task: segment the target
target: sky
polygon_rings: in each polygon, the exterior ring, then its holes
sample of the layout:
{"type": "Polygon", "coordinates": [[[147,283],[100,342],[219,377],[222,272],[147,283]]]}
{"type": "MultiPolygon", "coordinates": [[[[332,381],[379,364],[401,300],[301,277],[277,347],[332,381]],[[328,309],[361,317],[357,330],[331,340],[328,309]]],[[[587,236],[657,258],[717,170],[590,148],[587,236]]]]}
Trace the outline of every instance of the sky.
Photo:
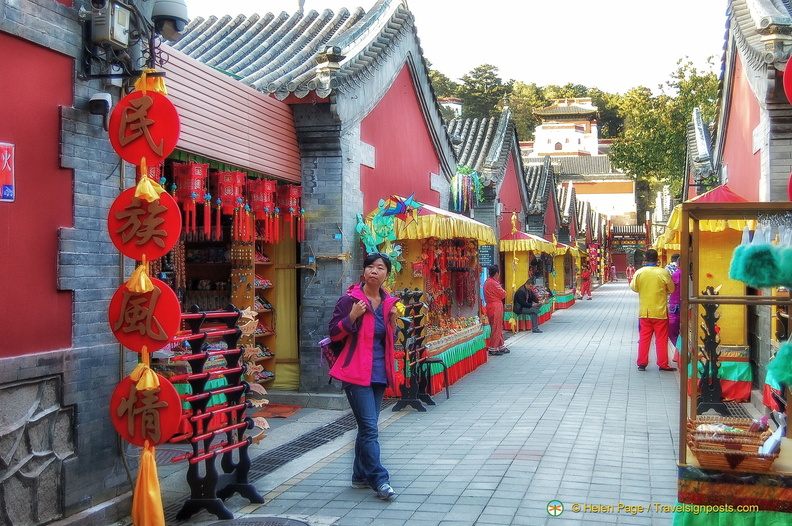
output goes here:
{"type": "MultiPolygon", "coordinates": [[[[498,68],[499,76],[505,81],[514,80],[539,86],[577,84],[611,93],[623,93],[633,87],[644,86],[656,92],[677,68],[677,60],[688,58],[698,69],[713,70],[719,75],[724,45],[727,0],[665,0],[659,3],[637,0],[489,0],[481,2],[470,0],[408,0],[408,6],[413,13],[424,56],[437,71],[456,81],[480,65],[489,64],[498,68]],[[708,57],[715,57],[715,66],[707,66],[708,57]]],[[[229,15],[297,12],[299,0],[186,0],[189,16],[229,15]]],[[[316,10],[363,7],[367,12],[377,0],[304,0],[304,10],[316,10]]]]}

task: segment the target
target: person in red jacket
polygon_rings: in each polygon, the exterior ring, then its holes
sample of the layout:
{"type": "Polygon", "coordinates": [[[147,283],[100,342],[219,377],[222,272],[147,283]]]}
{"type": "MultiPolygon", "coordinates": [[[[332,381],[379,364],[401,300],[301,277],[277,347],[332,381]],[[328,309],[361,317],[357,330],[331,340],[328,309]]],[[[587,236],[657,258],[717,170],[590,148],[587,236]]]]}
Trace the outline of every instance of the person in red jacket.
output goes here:
{"type": "Polygon", "coordinates": [[[487,341],[487,345],[489,354],[495,356],[510,352],[505,345],[503,333],[504,300],[506,296],[506,292],[501,285],[499,279],[499,266],[493,265],[488,268],[488,278],[485,282],[483,288],[484,300],[486,304],[486,313],[489,323],[491,331],[490,337],[487,341]]]}
{"type": "Polygon", "coordinates": [[[392,265],[390,258],[383,253],[369,253],[364,260],[363,281],[351,287],[337,302],[329,324],[329,338],[334,341],[344,341],[344,346],[329,374],[341,382],[356,420],[358,431],[356,439],[352,478],[352,486],[358,488],[373,488],[381,500],[388,500],[396,494],[389,482],[389,472],[381,465],[378,435],[378,420],[386,387],[395,387],[394,364],[394,348],[398,298],[388,294],[382,286],[391,271],[392,265]]]}
{"type": "Polygon", "coordinates": [[[582,298],[588,293],[588,300],[591,300],[592,296],[591,291],[591,273],[588,268],[584,268],[581,274],[581,289],[579,299],[584,299],[582,298]]]}

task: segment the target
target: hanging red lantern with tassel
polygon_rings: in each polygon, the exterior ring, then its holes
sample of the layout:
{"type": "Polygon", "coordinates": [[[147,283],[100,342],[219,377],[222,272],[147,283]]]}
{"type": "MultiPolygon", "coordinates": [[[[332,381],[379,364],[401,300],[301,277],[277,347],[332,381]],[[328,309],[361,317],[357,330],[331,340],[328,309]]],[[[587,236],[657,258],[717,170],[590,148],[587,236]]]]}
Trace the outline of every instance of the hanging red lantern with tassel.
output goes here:
{"type": "Polygon", "coordinates": [[[235,171],[233,172],[217,172],[212,174],[212,176],[220,209],[218,214],[233,215],[232,228],[232,238],[237,240],[241,239],[242,233],[241,231],[243,218],[240,210],[244,207],[244,188],[246,184],[247,175],[245,172],[235,171]]]}
{"type": "Polygon", "coordinates": [[[288,221],[290,238],[294,238],[296,232],[298,241],[302,240],[301,214],[302,210],[301,205],[301,187],[297,185],[283,185],[278,190],[278,202],[280,211],[284,218],[288,221]]]}
{"type": "Polygon", "coordinates": [[[273,242],[274,233],[275,203],[275,199],[277,183],[273,180],[265,179],[251,180],[248,183],[248,197],[251,211],[255,214],[255,219],[262,222],[262,227],[260,231],[262,239],[267,242],[273,242]]]}
{"type": "Polygon", "coordinates": [[[210,215],[207,200],[208,193],[206,188],[208,169],[209,165],[191,162],[174,164],[174,176],[176,183],[175,196],[185,214],[184,222],[185,232],[188,237],[192,237],[197,233],[196,216],[196,204],[204,204],[204,235],[208,235],[210,228],[208,221],[210,215]]]}

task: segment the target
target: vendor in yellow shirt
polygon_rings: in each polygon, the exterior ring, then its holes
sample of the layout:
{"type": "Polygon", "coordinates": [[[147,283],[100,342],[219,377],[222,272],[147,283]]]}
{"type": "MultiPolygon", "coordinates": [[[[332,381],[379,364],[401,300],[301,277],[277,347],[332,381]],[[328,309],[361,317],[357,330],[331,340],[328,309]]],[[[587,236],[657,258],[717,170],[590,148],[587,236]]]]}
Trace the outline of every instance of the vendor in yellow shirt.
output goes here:
{"type": "Polygon", "coordinates": [[[655,249],[650,249],[645,252],[646,265],[636,271],[630,284],[630,288],[639,294],[639,336],[637,365],[639,371],[645,371],[648,364],[651,339],[654,334],[657,364],[661,371],[676,371],[676,368],[669,366],[668,349],[669,327],[668,304],[668,295],[676,289],[670,273],[665,268],[657,266],[658,254],[655,249]]]}

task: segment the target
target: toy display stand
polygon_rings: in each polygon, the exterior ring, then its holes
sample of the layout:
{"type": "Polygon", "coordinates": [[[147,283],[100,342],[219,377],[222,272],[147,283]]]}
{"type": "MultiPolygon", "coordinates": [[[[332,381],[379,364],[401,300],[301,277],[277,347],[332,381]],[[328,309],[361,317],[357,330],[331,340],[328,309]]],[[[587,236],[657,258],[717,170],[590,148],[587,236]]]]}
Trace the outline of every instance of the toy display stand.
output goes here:
{"type": "MultiPolygon", "coordinates": [[[[723,403],[719,376],[720,336],[715,324],[719,318],[719,307],[728,305],[747,306],[790,305],[790,298],[770,295],[721,295],[709,283],[700,283],[700,273],[690,263],[706,264],[708,254],[701,254],[701,222],[734,222],[758,219],[764,215],[788,213],[789,203],[757,203],[753,202],[715,203],[686,202],[681,205],[681,269],[694,269],[688,277],[681,280],[681,318],[682,350],[680,354],[680,435],[678,469],[678,505],[674,514],[674,525],[718,525],[792,524],[792,458],[792,437],[788,428],[779,451],[772,454],[759,453],[759,447],[767,437],[744,432],[753,420],[736,418],[731,412],[735,405],[723,403]],[[715,438],[696,432],[701,423],[725,423],[740,430],[735,436],[719,436],[715,438]],[[696,506],[720,506],[716,511],[705,513],[696,506]],[[752,506],[751,511],[740,510],[737,506],[752,506]],[[697,363],[689,366],[694,355],[697,363]]],[[[717,233],[721,230],[710,227],[708,231],[717,233]]]]}
{"type": "Polygon", "coordinates": [[[244,431],[254,427],[252,419],[244,414],[251,404],[244,399],[249,386],[242,379],[245,368],[239,363],[243,349],[236,346],[242,332],[237,325],[241,313],[230,304],[224,311],[200,311],[196,306],[181,318],[190,329],[176,336],[173,341],[189,341],[194,353],[179,357],[190,365],[191,373],[170,380],[186,382],[191,386],[191,394],[181,395],[190,404],[192,411],[188,418],[192,432],[189,436],[180,438],[189,442],[193,451],[175,460],[188,460],[187,481],[190,487],[190,496],[176,516],[177,520],[185,520],[204,509],[222,519],[234,519],[233,515],[222,502],[236,493],[254,503],[264,503],[263,499],[248,479],[251,462],[248,450],[252,440],[244,431]],[[207,359],[222,355],[227,365],[219,370],[204,371],[207,359]],[[224,341],[226,348],[221,350],[204,350],[204,342],[218,339],[224,341]],[[217,388],[208,388],[208,381],[218,375],[224,375],[227,385],[217,388]],[[220,394],[225,395],[228,404],[221,406],[209,406],[210,398],[220,394]],[[225,415],[225,425],[212,429],[209,425],[220,414],[225,415]],[[216,459],[220,459],[222,474],[217,471],[216,459]]]}

